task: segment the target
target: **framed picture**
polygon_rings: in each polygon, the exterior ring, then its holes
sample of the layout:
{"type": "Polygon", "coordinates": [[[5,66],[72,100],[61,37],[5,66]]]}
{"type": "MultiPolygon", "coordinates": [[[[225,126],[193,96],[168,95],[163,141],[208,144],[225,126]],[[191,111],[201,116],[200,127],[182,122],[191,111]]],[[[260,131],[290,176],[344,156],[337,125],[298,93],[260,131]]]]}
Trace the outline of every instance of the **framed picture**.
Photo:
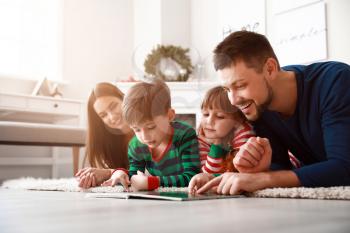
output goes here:
{"type": "MultiPolygon", "coordinates": [[[[327,59],[327,43],[326,10],[326,4],[322,1],[316,2],[309,0],[310,4],[300,6],[298,5],[294,6],[290,9],[286,9],[285,7],[278,7],[279,10],[273,16],[273,24],[271,28],[271,43],[282,66],[294,64],[306,64],[327,59]]],[[[278,1],[279,5],[284,1],[278,1]]]]}

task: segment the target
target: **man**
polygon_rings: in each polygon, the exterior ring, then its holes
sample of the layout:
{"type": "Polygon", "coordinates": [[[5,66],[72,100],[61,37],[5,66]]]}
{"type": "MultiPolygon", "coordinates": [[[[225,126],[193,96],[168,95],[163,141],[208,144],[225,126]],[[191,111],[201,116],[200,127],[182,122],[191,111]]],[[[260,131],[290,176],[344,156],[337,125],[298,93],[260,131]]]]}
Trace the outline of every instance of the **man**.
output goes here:
{"type": "Polygon", "coordinates": [[[245,191],[254,191],[259,189],[275,187],[321,187],[350,185],[350,66],[337,62],[329,62],[317,63],[305,66],[297,65],[280,68],[278,60],[270,44],[265,36],[253,32],[239,31],[233,33],[223,40],[214,50],[214,65],[227,92],[232,105],[237,106],[252,123],[259,137],[251,139],[237,155],[234,160],[235,166],[248,167],[253,167],[262,161],[264,157],[272,156],[271,171],[256,173],[226,173],[219,177],[213,179],[199,189],[198,193],[204,192],[216,186],[216,192],[224,194],[235,194],[245,191]],[[301,167],[294,169],[288,155],[290,152],[301,162],[301,167]]]}

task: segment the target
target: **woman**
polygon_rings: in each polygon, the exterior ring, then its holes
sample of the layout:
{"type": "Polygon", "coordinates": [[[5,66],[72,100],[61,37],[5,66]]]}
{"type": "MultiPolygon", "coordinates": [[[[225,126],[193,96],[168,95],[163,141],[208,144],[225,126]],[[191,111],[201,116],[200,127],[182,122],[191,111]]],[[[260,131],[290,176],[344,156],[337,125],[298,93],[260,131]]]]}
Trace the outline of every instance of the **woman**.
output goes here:
{"type": "Polygon", "coordinates": [[[111,177],[111,175],[115,168],[121,168],[128,169],[128,162],[127,153],[128,143],[134,134],[132,131],[122,118],[121,107],[124,95],[116,86],[108,83],[98,83],[90,95],[87,108],[88,112],[88,130],[86,148],[86,156],[83,165],[87,157],[91,167],[81,169],[75,176],[78,177],[79,187],[88,188],[100,185],[111,177]]]}

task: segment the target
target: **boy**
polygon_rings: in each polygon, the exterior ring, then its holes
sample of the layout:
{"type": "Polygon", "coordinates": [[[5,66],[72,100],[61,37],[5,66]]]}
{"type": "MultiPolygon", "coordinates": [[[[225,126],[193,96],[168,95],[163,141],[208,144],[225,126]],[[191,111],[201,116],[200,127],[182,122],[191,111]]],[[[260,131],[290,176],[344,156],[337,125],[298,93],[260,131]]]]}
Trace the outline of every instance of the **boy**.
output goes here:
{"type": "Polygon", "coordinates": [[[145,82],[137,83],[129,90],[124,99],[122,109],[123,113],[123,117],[135,133],[129,144],[128,155],[130,166],[129,171],[122,169],[116,169],[109,182],[112,186],[120,182],[127,190],[130,183],[133,191],[144,190],[154,190],[160,186],[169,187],[173,186],[180,187],[186,187],[193,176],[200,172],[200,163],[198,151],[198,143],[196,133],[192,127],[185,123],[177,121],[173,121],[175,117],[175,112],[171,107],[171,102],[170,91],[167,85],[161,80],[155,80],[149,83],[145,82]],[[150,173],[150,177],[144,174],[145,168],[150,173]],[[131,182],[128,178],[131,177],[131,182]]]}

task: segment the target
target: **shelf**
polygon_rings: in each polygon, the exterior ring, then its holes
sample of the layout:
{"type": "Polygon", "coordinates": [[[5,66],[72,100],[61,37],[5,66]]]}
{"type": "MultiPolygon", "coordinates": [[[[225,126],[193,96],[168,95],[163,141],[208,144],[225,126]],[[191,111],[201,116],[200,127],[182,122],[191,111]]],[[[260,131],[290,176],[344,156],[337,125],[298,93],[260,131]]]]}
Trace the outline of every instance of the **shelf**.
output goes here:
{"type": "MultiPolygon", "coordinates": [[[[0,93],[0,120],[5,121],[19,121],[24,122],[47,123],[52,123],[74,119],[80,121],[83,110],[84,105],[81,101],[66,99],[61,99],[49,97],[35,96],[16,94],[0,93]]],[[[77,122],[77,123],[83,123],[81,122],[77,122]]]]}
{"type": "MultiPolygon", "coordinates": [[[[52,157],[35,157],[35,148],[29,150],[23,154],[17,154],[22,157],[11,157],[2,152],[0,156],[0,165],[4,167],[9,166],[51,166],[51,173],[53,178],[58,177],[58,165],[63,164],[72,164],[72,157],[65,158],[61,158],[61,148],[49,145],[56,145],[59,140],[54,138],[54,144],[46,143],[46,138],[45,134],[41,133],[43,128],[54,131],[49,134],[55,137],[67,138],[63,131],[71,127],[75,129],[83,129],[85,126],[84,118],[86,106],[84,102],[77,100],[39,96],[35,96],[19,94],[5,93],[0,93],[0,121],[7,126],[15,126],[20,125],[19,129],[15,128],[18,134],[24,137],[20,140],[16,139],[19,146],[33,144],[32,141],[34,134],[39,140],[37,145],[53,148],[50,153],[52,157]],[[35,123],[35,127],[31,128],[31,123],[35,123]],[[20,130],[28,129],[24,134],[20,130]]],[[[15,131],[9,131],[2,134],[4,139],[1,143],[8,144],[10,136],[13,136],[15,131]]],[[[73,163],[79,156],[79,149],[73,148],[73,163]]],[[[67,147],[76,146],[70,142],[67,147]]],[[[69,131],[71,136],[73,131],[69,131]]],[[[73,167],[75,172],[77,167],[73,167]]]]}

